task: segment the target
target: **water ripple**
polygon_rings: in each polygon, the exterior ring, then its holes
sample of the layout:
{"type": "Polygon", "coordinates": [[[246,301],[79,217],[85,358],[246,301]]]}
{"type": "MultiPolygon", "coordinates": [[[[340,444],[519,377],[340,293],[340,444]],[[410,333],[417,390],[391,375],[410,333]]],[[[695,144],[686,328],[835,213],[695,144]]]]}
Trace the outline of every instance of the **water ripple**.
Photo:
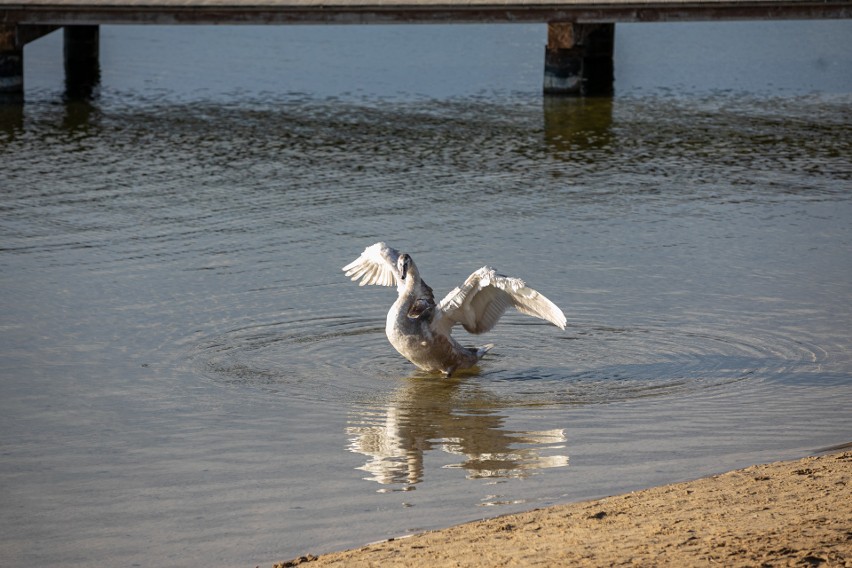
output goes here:
{"type": "MultiPolygon", "coordinates": [[[[614,403],[645,398],[692,396],[702,392],[738,389],[741,382],[775,380],[812,367],[826,356],[819,348],[775,333],[757,337],[705,329],[650,327],[620,328],[596,325],[576,325],[563,332],[509,318],[500,331],[487,337],[498,345],[460,385],[461,397],[467,388],[486,391],[493,404],[507,407],[614,403]]],[[[369,401],[408,377],[427,382],[441,382],[441,377],[418,371],[394,351],[375,320],[343,316],[276,321],[236,328],[196,343],[189,358],[209,379],[222,384],[257,389],[319,403],[369,401]]],[[[463,342],[472,345],[481,342],[460,332],[463,342]]]]}

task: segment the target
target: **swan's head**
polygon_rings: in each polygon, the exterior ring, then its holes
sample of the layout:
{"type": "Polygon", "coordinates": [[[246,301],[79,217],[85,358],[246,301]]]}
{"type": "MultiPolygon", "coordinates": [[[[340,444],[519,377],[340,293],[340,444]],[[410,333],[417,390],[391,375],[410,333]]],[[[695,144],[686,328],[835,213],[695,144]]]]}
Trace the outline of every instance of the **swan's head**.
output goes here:
{"type": "Polygon", "coordinates": [[[409,272],[414,268],[414,264],[412,259],[409,254],[404,253],[399,256],[397,263],[397,265],[400,275],[400,279],[404,281],[407,277],[409,272]]]}

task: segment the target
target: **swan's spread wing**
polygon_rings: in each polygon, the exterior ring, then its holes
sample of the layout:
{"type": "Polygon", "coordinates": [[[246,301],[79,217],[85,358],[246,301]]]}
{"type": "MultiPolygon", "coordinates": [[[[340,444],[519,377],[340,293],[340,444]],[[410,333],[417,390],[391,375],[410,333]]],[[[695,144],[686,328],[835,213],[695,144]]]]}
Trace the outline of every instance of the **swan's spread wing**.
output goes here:
{"type": "Polygon", "coordinates": [[[447,332],[456,323],[461,323],[468,332],[476,334],[486,332],[493,328],[508,308],[513,306],[520,312],[549,321],[561,329],[565,328],[566,318],[560,309],[543,295],[527,286],[523,280],[496,274],[494,270],[486,266],[476,271],[459,287],[450,292],[438,305],[443,317],[437,319],[436,324],[442,332],[447,332]]]}
{"type": "Polygon", "coordinates": [[[360,279],[359,286],[370,285],[396,286],[400,276],[397,263],[400,252],[380,242],[366,248],[362,254],[354,261],[341,268],[354,282],[360,279]]]}

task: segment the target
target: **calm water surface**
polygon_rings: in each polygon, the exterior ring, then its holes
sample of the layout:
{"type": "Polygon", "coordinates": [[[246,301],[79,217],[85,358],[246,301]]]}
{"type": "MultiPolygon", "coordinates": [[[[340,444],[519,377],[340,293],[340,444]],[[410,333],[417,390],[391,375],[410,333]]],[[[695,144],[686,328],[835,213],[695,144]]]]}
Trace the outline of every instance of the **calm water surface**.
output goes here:
{"type": "Polygon", "coordinates": [[[49,36],[27,47],[27,104],[0,108],[0,330],[0,554],[4,566],[252,566],[493,515],[695,477],[757,462],[795,457],[852,439],[852,41],[849,22],[619,26],[614,99],[543,100],[540,94],[544,26],[443,26],[360,28],[103,28],[101,92],[90,102],[63,102],[60,35],[49,36]],[[385,340],[382,327],[394,290],[357,287],[339,269],[378,239],[411,253],[439,295],[484,263],[522,277],[561,306],[570,321],[565,331],[512,313],[483,340],[497,345],[476,373],[444,381],[417,372],[385,340]]]}

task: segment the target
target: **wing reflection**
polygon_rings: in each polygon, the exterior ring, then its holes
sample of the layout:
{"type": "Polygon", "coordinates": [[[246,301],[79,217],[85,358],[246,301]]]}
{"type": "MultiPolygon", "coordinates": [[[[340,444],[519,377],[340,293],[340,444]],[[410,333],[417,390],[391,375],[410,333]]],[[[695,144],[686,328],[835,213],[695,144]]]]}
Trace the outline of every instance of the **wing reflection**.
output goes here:
{"type": "Polygon", "coordinates": [[[539,469],[568,466],[568,456],[563,455],[566,439],[563,429],[536,431],[512,431],[504,428],[505,417],[499,414],[500,402],[478,387],[462,380],[429,380],[410,378],[405,386],[392,393],[384,405],[372,408],[360,408],[354,413],[347,431],[350,451],[368,456],[366,463],[358,468],[370,474],[365,479],[384,484],[416,484],[424,479],[424,454],[434,450],[461,457],[461,461],[442,466],[446,468],[464,468],[467,478],[512,477],[525,477],[539,469]]]}

